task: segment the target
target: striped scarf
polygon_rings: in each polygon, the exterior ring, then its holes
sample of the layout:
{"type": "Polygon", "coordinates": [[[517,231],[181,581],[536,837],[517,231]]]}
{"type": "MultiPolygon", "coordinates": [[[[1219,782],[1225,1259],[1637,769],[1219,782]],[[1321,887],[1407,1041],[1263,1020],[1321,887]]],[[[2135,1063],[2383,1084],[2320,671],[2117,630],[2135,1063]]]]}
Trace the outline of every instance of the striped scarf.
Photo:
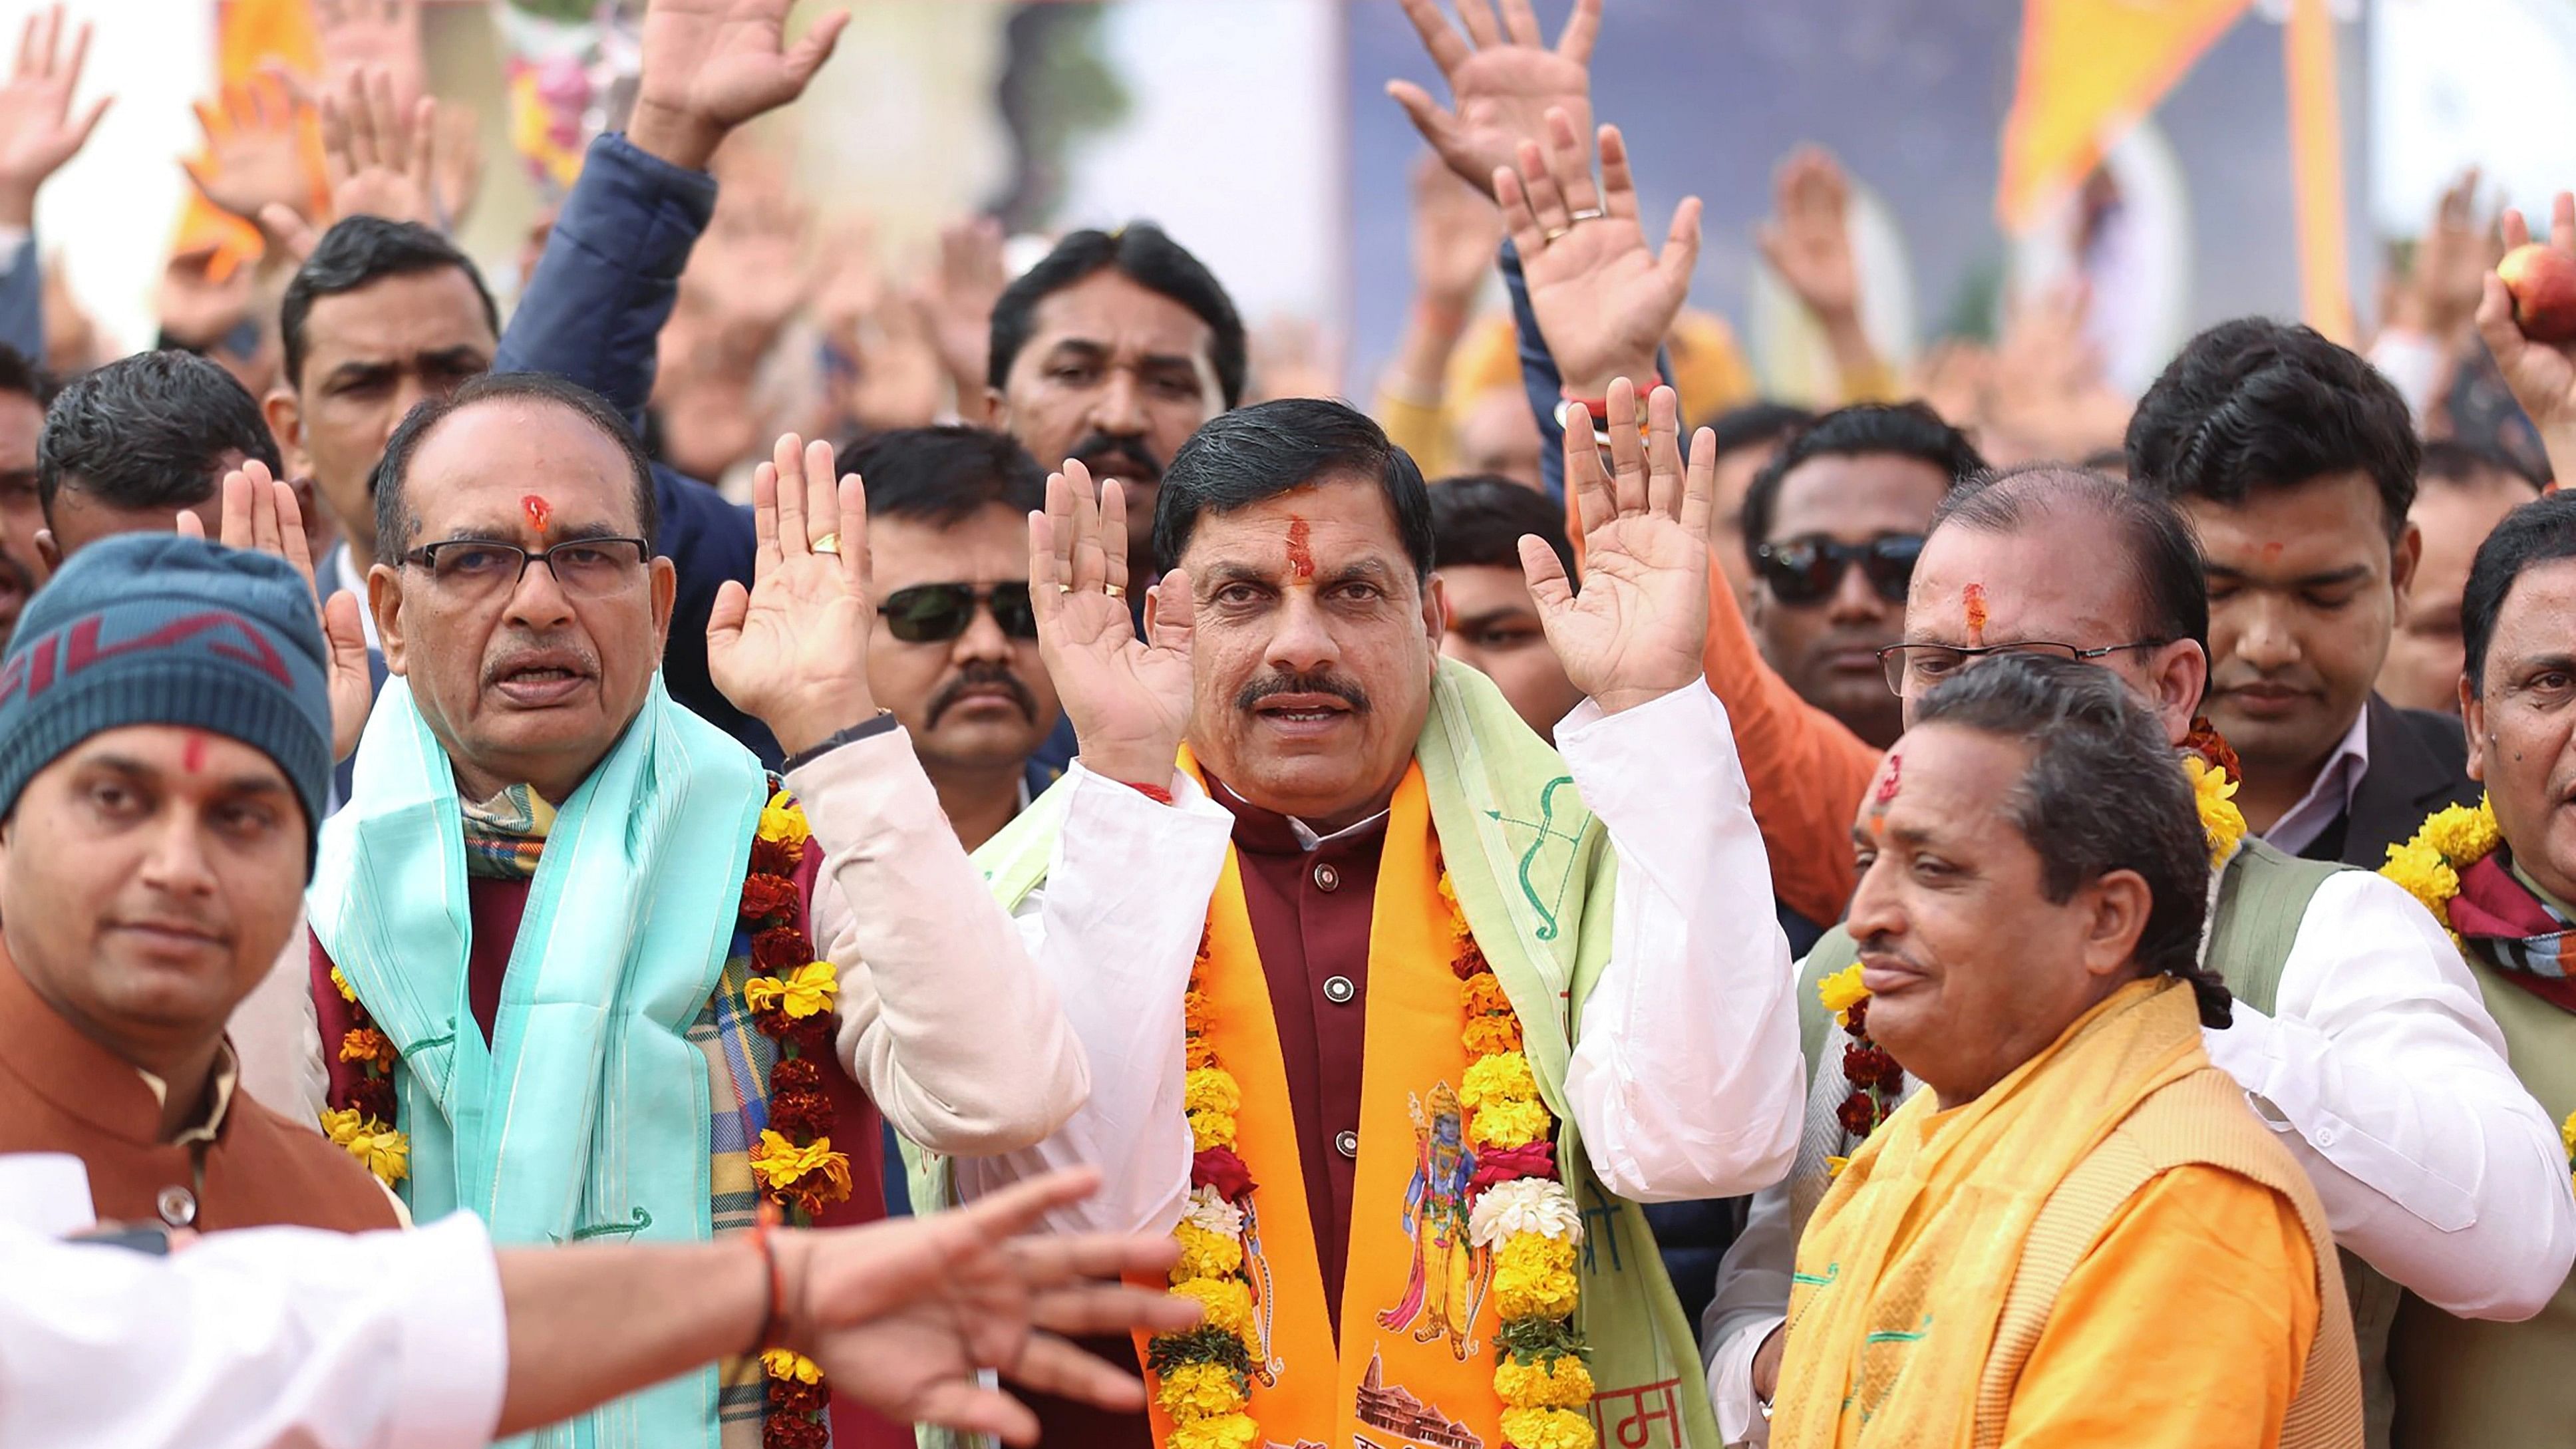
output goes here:
{"type": "Polygon", "coordinates": [[[2449,904],[2448,923],[2518,985],[2565,1011],[2576,1012],[2576,978],[2569,972],[2570,941],[2576,938],[2576,928],[2513,869],[2509,848],[2500,847],[2486,857],[2459,871],[2459,891],[2449,904]]]}
{"type": "Polygon", "coordinates": [[[481,803],[461,803],[466,874],[480,879],[532,880],[557,811],[528,785],[508,786],[481,803]]]}

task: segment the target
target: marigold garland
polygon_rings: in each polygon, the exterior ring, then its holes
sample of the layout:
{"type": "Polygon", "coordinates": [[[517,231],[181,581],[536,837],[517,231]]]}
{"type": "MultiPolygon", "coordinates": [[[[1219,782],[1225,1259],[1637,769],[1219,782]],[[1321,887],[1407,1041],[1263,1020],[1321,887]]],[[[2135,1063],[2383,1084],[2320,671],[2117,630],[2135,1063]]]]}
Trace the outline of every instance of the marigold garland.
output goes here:
{"type": "MultiPolygon", "coordinates": [[[[854,1187],[848,1157],[831,1147],[832,1110],[809,1052],[820,1055],[836,1032],[837,970],[820,959],[802,928],[807,909],[794,877],[812,833],[802,808],[788,792],[774,789],[758,820],[738,909],[741,950],[761,973],[744,983],[743,1002],[758,1030],[775,1041],[777,1053],[768,1086],[769,1122],[749,1158],[762,1195],[779,1203],[789,1224],[810,1227],[819,1210],[848,1199],[854,1187]]],[[[338,1047],[340,1060],[362,1063],[364,1073],[320,1119],[325,1133],[390,1186],[408,1174],[408,1138],[394,1127],[396,1099],[391,1076],[399,1054],[335,964],[329,979],[351,1011],[353,1024],[338,1047]]],[[[805,1449],[828,1441],[828,1389],[815,1362],[787,1348],[770,1348],[759,1356],[768,1384],[763,1436],[764,1449],[805,1449]]]]}
{"type": "Polygon", "coordinates": [[[1221,1063],[1209,1038],[1213,1003],[1203,988],[1212,945],[1203,931],[1184,1000],[1185,1052],[1185,1106],[1195,1153],[1190,1204],[1174,1234],[1183,1251],[1168,1274],[1174,1293],[1199,1300],[1205,1310],[1201,1325],[1187,1332],[1158,1335],[1149,1341],[1147,1363],[1157,1377],[1157,1401],[1174,1423],[1169,1449],[1247,1449],[1259,1439],[1258,1425],[1247,1413],[1251,1365],[1261,1357],[1260,1333],[1254,1314],[1243,1239],[1246,1221],[1242,1206],[1254,1187],[1234,1152],[1242,1095],[1239,1082],[1221,1063]]]}
{"type": "Polygon", "coordinates": [[[2477,806],[2452,805],[2432,814],[2408,841],[2388,847],[2387,860],[2378,871],[2420,901],[2450,935],[2456,947],[2466,954],[2466,942],[2450,925],[2449,906],[2461,888],[2458,874],[2493,853],[2503,841],[2490,798],[2483,796],[2477,806]]]}

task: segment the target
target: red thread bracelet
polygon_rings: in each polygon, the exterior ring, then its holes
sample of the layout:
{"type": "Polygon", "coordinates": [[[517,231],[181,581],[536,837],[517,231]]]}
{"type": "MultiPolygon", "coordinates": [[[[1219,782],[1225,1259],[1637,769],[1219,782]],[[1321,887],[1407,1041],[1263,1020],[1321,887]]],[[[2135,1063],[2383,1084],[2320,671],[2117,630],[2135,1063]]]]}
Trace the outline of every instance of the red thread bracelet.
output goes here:
{"type": "Polygon", "coordinates": [[[776,1202],[763,1197],[757,1205],[751,1236],[764,1261],[767,1302],[758,1339],[750,1354],[755,1357],[767,1349],[780,1345],[785,1292],[782,1268],[775,1250],[772,1232],[780,1224],[782,1213],[776,1202]]]}
{"type": "Polygon", "coordinates": [[[1174,803],[1174,794],[1168,789],[1161,787],[1129,781],[1124,781],[1128,787],[1160,803],[1169,805],[1174,803]]]}

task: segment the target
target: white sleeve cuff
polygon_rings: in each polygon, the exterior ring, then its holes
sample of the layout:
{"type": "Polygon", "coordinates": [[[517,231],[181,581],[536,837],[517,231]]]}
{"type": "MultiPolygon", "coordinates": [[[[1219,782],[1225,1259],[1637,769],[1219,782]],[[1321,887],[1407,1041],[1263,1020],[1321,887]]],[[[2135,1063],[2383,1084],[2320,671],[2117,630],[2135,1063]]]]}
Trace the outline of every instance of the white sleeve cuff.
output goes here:
{"type": "Polygon", "coordinates": [[[428,1227],[409,1232],[369,1235],[381,1245],[383,1286],[407,1306],[401,1317],[389,1449],[444,1449],[457,1444],[486,1442],[497,1430],[507,1384],[508,1331],[497,1260],[482,1223],[472,1213],[459,1211],[428,1227]]]}
{"type": "Polygon", "coordinates": [[[1719,1346],[1708,1368],[1709,1387],[1723,1444],[1730,1446],[1768,1444],[1770,1421],[1762,1416],[1751,1382],[1752,1365],[1766,1339],[1786,1321],[1783,1316],[1774,1316],[1744,1325],[1719,1346]]]}

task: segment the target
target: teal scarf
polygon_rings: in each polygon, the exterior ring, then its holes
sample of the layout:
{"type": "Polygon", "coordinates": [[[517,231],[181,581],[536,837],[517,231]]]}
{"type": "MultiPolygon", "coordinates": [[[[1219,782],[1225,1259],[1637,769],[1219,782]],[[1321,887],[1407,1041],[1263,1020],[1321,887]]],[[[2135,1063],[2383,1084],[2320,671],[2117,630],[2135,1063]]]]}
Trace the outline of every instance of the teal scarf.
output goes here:
{"type": "MultiPolygon", "coordinates": [[[[461,806],[451,763],[400,678],[387,681],[356,756],[350,801],[326,824],[307,913],[316,937],[401,1055],[395,1078],[412,1157],[403,1196],[423,1223],[462,1207],[478,1214],[499,1244],[561,1244],[593,1237],[690,1242],[712,1238],[707,1062],[684,1034],[705,1008],[725,964],[767,777],[750,752],[669,699],[657,677],[638,717],[557,812],[531,884],[487,1049],[466,996],[471,930],[461,806]]],[[[655,1449],[716,1444],[718,1381],[712,1368],[669,1382],[542,1433],[542,1442],[578,1449],[655,1449]]]]}

